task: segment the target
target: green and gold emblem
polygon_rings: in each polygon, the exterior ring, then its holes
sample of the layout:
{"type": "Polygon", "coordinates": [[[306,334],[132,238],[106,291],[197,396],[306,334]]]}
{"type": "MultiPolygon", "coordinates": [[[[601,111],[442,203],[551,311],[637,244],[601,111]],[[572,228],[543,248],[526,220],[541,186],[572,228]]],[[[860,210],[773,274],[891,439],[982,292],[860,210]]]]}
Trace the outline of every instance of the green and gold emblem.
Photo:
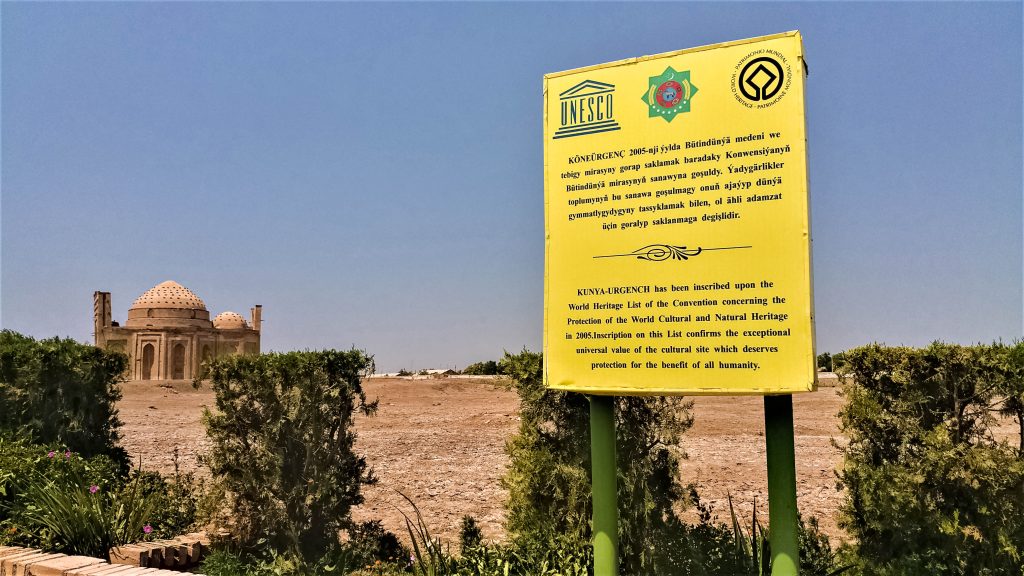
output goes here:
{"type": "Polygon", "coordinates": [[[690,71],[677,72],[672,67],[668,67],[661,75],[649,78],[648,90],[643,97],[643,101],[647,104],[649,117],[659,117],[664,118],[666,122],[671,122],[676,114],[689,112],[691,99],[699,90],[690,82],[690,71]]]}

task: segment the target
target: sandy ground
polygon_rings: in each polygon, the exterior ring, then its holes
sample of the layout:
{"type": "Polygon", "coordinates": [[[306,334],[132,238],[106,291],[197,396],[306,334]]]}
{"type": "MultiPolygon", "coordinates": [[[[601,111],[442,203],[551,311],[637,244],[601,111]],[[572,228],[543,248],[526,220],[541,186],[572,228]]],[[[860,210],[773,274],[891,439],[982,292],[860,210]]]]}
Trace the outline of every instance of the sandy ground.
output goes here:
{"type": "MultiPolygon", "coordinates": [[[[382,519],[386,527],[400,534],[406,533],[401,512],[413,513],[398,492],[402,492],[415,501],[435,534],[455,542],[463,515],[474,515],[488,539],[502,540],[503,502],[505,494],[499,483],[507,463],[503,445],[518,427],[517,396],[506,388],[484,380],[451,378],[439,380],[371,379],[365,385],[369,397],[380,399],[377,416],[357,419],[358,449],[364,454],[381,482],[365,490],[365,504],[355,513],[359,520],[382,519]]],[[[689,456],[681,470],[684,481],[696,481],[700,494],[722,521],[728,519],[727,495],[731,494],[739,513],[747,520],[755,498],[761,514],[767,511],[763,409],[761,397],[695,397],[695,425],[685,436],[683,448],[689,456]]],[[[122,442],[137,463],[140,458],[144,467],[167,473],[174,471],[174,452],[177,448],[179,464],[184,471],[199,469],[197,456],[209,447],[201,423],[202,407],[214,405],[209,387],[196,391],[187,383],[127,384],[119,408],[123,423],[122,442]]],[[[841,539],[834,517],[843,495],[837,491],[834,470],[842,458],[830,440],[840,441],[836,416],[842,402],[836,388],[822,388],[818,392],[794,396],[798,497],[802,515],[818,517],[826,534],[841,539]]]]}

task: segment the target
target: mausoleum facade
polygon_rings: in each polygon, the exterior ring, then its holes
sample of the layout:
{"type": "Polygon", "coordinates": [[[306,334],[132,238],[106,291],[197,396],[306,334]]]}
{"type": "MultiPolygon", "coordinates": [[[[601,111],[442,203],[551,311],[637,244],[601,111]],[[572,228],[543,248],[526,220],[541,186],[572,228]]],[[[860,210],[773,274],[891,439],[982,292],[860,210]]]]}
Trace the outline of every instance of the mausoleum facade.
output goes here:
{"type": "Polygon", "coordinates": [[[96,346],[109,350],[125,353],[130,357],[128,379],[134,381],[157,380],[190,380],[200,374],[203,363],[217,357],[239,354],[258,354],[260,350],[261,305],[251,307],[249,320],[234,312],[223,312],[211,319],[205,304],[195,293],[174,281],[168,281],[157,285],[137,298],[129,309],[124,327],[112,320],[110,292],[94,292],[94,333],[96,346]]]}

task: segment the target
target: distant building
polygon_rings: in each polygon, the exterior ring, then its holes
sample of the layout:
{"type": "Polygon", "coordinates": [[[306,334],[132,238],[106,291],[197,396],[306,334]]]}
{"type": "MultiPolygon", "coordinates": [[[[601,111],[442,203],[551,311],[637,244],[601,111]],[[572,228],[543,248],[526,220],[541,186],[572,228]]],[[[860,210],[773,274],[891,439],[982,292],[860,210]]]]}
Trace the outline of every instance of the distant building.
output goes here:
{"type": "Polygon", "coordinates": [[[458,373],[452,369],[427,369],[423,371],[429,376],[436,377],[441,377],[455,375],[458,373]]]}
{"type": "Polygon", "coordinates": [[[112,320],[110,292],[94,292],[94,333],[96,346],[109,350],[125,353],[130,357],[128,380],[191,380],[199,373],[204,362],[222,356],[240,354],[259,354],[260,347],[261,305],[251,307],[249,323],[236,312],[222,312],[210,321],[210,314],[202,300],[190,290],[173,281],[167,281],[156,286],[138,297],[129,309],[125,325],[121,326],[112,320]]]}

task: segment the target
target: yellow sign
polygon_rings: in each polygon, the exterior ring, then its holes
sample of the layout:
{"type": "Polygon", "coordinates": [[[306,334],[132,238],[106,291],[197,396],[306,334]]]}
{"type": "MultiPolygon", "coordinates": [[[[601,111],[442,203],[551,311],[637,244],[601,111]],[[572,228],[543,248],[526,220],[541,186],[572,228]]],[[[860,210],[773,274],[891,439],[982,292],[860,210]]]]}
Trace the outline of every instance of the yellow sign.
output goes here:
{"type": "Polygon", "coordinates": [[[811,391],[816,387],[804,109],[805,67],[800,32],[790,32],[545,75],[544,137],[546,246],[545,303],[545,381],[551,388],[616,395],[766,394],[811,391]]]}

